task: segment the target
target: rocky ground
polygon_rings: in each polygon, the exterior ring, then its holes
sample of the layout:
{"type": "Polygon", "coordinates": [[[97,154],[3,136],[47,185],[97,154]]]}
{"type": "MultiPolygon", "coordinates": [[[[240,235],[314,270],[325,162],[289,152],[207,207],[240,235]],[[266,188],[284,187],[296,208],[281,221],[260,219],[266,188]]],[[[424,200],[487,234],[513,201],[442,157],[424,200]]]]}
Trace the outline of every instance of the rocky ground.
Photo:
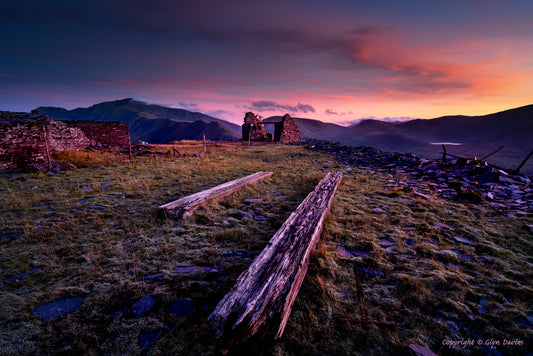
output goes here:
{"type": "Polygon", "coordinates": [[[533,186],[530,178],[525,175],[496,167],[485,161],[462,158],[450,155],[445,160],[427,159],[420,158],[412,154],[392,153],[383,152],[370,147],[354,147],[323,141],[310,143],[307,147],[312,150],[328,153],[334,155],[339,163],[352,167],[362,168],[375,172],[390,173],[393,177],[389,181],[388,188],[411,192],[428,200],[431,195],[455,201],[487,204],[494,209],[505,212],[511,217],[516,216],[533,216],[533,186]]]}

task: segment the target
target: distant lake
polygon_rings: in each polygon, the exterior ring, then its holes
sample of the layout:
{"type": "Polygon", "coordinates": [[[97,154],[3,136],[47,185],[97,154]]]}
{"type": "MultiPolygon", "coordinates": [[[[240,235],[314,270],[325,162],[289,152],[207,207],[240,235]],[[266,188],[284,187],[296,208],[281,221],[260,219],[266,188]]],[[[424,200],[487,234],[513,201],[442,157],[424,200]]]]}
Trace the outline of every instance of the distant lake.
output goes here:
{"type": "Polygon", "coordinates": [[[458,146],[462,145],[462,143],[450,142],[432,142],[429,144],[434,145],[445,145],[458,146]]]}

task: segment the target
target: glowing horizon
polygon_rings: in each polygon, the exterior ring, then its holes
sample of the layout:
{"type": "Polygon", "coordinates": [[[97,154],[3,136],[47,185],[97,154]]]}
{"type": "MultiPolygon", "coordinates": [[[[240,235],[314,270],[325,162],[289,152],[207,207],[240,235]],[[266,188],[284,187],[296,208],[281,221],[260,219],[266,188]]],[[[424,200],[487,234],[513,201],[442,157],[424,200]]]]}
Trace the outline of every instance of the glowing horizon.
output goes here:
{"type": "Polygon", "coordinates": [[[416,0],[400,4],[395,1],[383,1],[376,5],[363,1],[333,1],[326,5],[318,1],[274,1],[267,4],[238,1],[223,5],[211,0],[201,4],[168,4],[156,0],[148,9],[141,0],[98,1],[82,4],[58,0],[45,4],[35,0],[24,4],[8,1],[0,5],[0,26],[5,34],[0,40],[4,53],[0,61],[0,110],[29,111],[39,106],[58,106],[70,109],[128,97],[168,106],[201,112],[237,123],[241,123],[244,112],[251,110],[266,117],[285,113],[330,122],[347,121],[369,116],[431,118],[449,115],[484,115],[533,103],[533,25],[529,19],[533,3],[519,0],[511,1],[455,0],[440,4],[416,0]]]}

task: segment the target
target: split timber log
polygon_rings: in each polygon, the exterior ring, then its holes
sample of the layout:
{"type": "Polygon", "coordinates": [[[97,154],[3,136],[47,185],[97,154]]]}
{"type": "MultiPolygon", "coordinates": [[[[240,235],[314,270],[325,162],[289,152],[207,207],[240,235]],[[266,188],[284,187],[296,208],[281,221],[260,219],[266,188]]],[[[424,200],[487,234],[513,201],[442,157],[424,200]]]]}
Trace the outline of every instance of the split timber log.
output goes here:
{"type": "Polygon", "coordinates": [[[196,193],[179,199],[161,206],[159,208],[165,216],[170,216],[178,218],[186,218],[192,214],[198,207],[207,202],[231,194],[246,185],[257,182],[272,175],[274,172],[257,172],[253,174],[231,181],[225,183],[207,190],[196,193]]]}
{"type": "Polygon", "coordinates": [[[277,325],[276,338],[281,337],[289,317],[292,307],[306,274],[311,253],[315,249],[321,234],[325,218],[330,209],[333,198],[342,177],[341,173],[328,173],[285,222],[270,240],[266,248],[257,256],[248,269],[241,274],[232,289],[224,296],[208,319],[218,338],[231,345],[244,340],[256,333],[262,325],[268,322],[277,325]]]}

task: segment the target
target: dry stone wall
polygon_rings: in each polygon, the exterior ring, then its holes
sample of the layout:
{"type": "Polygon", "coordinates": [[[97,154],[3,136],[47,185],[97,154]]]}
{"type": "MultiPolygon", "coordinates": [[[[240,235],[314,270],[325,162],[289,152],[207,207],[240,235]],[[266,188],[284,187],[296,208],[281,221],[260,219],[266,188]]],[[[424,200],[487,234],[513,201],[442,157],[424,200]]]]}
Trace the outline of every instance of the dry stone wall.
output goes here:
{"type": "Polygon", "coordinates": [[[93,145],[107,147],[128,147],[130,143],[130,136],[128,124],[121,122],[109,122],[87,121],[64,121],[68,126],[80,129],[92,143],[93,145]]]}
{"type": "Polygon", "coordinates": [[[130,143],[128,124],[118,122],[72,121],[57,121],[45,116],[37,116],[26,113],[0,112],[0,169],[21,168],[33,164],[47,164],[49,155],[54,151],[77,150],[93,147],[128,147],[130,143]]]}
{"type": "Polygon", "coordinates": [[[275,127],[274,140],[281,143],[289,143],[300,142],[302,141],[300,133],[298,128],[291,116],[287,114],[283,116],[281,123],[276,123],[275,127]]]}
{"type": "Polygon", "coordinates": [[[0,118],[0,169],[6,169],[26,166],[30,162],[40,164],[47,162],[47,158],[44,138],[43,121],[27,121],[21,122],[14,121],[4,118],[0,118]]]}

